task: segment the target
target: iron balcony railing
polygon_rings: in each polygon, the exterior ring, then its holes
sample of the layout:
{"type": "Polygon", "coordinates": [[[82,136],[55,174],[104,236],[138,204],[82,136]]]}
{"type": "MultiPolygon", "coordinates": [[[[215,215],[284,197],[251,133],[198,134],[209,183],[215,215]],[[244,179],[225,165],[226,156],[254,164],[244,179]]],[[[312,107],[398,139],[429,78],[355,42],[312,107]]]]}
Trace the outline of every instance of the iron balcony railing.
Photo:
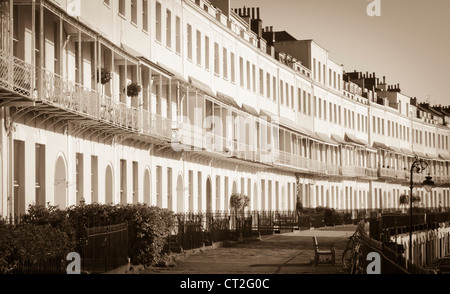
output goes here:
{"type": "Polygon", "coordinates": [[[33,66],[18,58],[10,55],[9,53],[0,49],[0,87],[19,95],[33,100],[37,98],[35,92],[36,87],[34,83],[35,81],[36,70],[33,66]]]}

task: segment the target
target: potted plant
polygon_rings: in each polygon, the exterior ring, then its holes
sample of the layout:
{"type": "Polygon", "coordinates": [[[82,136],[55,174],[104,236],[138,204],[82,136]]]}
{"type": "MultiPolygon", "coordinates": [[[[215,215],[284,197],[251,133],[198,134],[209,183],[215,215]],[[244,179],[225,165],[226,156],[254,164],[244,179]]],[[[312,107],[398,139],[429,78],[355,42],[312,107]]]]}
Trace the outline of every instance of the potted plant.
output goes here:
{"type": "Polygon", "coordinates": [[[103,85],[104,85],[110,81],[112,77],[112,75],[108,69],[102,67],[100,70],[101,71],[97,70],[97,82],[101,81],[99,82],[103,85]]]}
{"type": "Polygon", "coordinates": [[[127,96],[130,97],[134,97],[138,96],[141,91],[142,88],[141,87],[137,82],[133,82],[127,85],[127,96]]]}

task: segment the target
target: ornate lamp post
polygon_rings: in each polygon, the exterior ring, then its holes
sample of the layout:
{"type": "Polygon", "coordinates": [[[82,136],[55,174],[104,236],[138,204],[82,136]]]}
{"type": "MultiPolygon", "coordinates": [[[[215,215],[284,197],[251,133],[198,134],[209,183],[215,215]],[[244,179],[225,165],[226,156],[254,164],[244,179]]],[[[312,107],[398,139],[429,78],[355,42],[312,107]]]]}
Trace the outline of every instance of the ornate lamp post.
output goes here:
{"type": "MultiPolygon", "coordinates": [[[[413,211],[412,207],[413,199],[413,173],[421,173],[426,169],[428,168],[428,163],[425,161],[416,157],[414,161],[411,166],[410,175],[410,223],[409,246],[409,258],[412,263],[412,242],[413,220],[413,215],[412,211],[413,211]]],[[[434,183],[431,176],[427,176],[425,181],[422,184],[427,192],[430,192],[433,187],[434,183]]]]}

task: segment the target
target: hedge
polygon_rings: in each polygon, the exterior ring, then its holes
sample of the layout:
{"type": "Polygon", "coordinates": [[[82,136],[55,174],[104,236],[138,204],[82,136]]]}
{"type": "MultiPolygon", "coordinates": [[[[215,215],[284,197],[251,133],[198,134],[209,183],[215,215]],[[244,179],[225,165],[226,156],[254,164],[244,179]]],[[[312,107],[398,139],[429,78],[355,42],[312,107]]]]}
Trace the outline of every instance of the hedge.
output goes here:
{"type": "MultiPolygon", "coordinates": [[[[85,236],[85,228],[117,224],[127,222],[128,224],[128,256],[133,264],[152,265],[158,263],[164,256],[166,252],[164,250],[169,236],[175,225],[175,217],[172,211],[142,204],[131,204],[123,205],[101,204],[94,203],[88,205],[84,204],[77,206],[72,206],[64,210],[62,210],[55,206],[40,206],[30,205],[26,215],[22,216],[22,224],[25,224],[36,227],[50,227],[66,236],[68,242],[73,245],[75,252],[82,252],[83,241],[85,236]]],[[[55,236],[55,240],[64,240],[56,236],[55,236]]],[[[36,231],[37,234],[41,234],[41,231],[36,231]]]]}

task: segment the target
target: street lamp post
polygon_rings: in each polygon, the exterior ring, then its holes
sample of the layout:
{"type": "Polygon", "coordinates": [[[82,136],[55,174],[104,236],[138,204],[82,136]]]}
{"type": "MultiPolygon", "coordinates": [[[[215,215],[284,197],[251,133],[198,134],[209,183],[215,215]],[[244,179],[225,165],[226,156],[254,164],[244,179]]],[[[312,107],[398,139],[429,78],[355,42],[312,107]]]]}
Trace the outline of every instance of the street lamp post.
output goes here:
{"type": "MultiPolygon", "coordinates": [[[[428,168],[428,163],[425,161],[416,157],[414,161],[411,166],[410,175],[410,221],[409,244],[409,258],[412,263],[412,242],[413,220],[413,215],[412,211],[413,211],[412,207],[413,199],[413,173],[421,173],[426,169],[428,168]]],[[[427,176],[425,181],[422,184],[427,192],[430,192],[434,184],[434,183],[431,176],[427,176]]]]}

